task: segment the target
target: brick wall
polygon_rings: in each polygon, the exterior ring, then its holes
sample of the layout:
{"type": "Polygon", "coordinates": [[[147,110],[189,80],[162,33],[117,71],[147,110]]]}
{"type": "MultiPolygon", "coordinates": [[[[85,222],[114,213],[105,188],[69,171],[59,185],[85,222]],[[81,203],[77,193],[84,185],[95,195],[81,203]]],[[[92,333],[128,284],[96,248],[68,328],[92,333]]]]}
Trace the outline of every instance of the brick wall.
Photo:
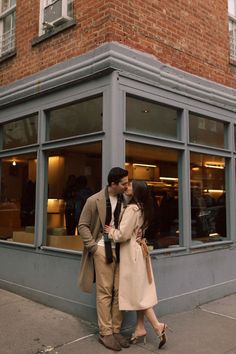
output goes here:
{"type": "Polygon", "coordinates": [[[32,39],[38,35],[39,1],[31,0],[17,0],[17,18],[16,43],[17,55],[0,63],[0,76],[1,84],[4,85],[75,56],[78,56],[100,45],[105,42],[116,41],[131,47],[151,54],[157,57],[161,62],[166,63],[196,75],[236,88],[236,66],[229,63],[229,52],[227,0],[176,0],[172,1],[162,0],[74,0],[74,9],[77,25],[66,30],[32,47],[32,39]]]}

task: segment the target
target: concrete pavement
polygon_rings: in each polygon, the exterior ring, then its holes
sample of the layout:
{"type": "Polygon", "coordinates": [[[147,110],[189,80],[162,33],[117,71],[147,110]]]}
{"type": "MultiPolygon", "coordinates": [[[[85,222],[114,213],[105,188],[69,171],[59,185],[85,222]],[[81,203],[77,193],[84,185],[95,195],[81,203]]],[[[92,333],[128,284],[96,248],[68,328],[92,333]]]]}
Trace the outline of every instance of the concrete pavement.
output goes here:
{"type": "MultiPolygon", "coordinates": [[[[0,289],[0,354],[42,354],[46,353],[57,354],[114,354],[115,352],[107,349],[97,342],[97,330],[96,326],[88,322],[83,321],[76,317],[32,301],[7,291],[0,289]]],[[[122,349],[121,353],[128,354],[149,354],[153,353],[174,354],[236,354],[236,294],[235,294],[201,306],[193,310],[165,316],[160,319],[165,322],[172,328],[173,332],[168,332],[168,341],[164,349],[158,350],[158,341],[149,325],[147,325],[148,334],[147,339],[147,344],[136,344],[127,349],[122,349]]],[[[129,335],[132,330],[127,328],[123,333],[129,335]]]]}

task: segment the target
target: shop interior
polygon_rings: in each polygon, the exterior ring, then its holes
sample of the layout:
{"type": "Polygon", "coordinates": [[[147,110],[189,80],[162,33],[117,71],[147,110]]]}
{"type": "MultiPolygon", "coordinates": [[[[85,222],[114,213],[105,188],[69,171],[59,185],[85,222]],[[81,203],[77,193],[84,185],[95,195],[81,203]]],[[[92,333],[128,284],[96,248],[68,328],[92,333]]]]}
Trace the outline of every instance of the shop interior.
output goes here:
{"type": "MultiPolygon", "coordinates": [[[[46,246],[81,250],[83,246],[77,230],[77,224],[83,206],[87,198],[101,188],[101,143],[92,143],[60,148],[47,152],[48,170],[48,194],[46,200],[47,216],[45,238],[46,246]]],[[[150,188],[153,198],[156,218],[146,235],[149,245],[154,249],[172,247],[178,247],[180,243],[179,218],[178,151],[174,149],[128,142],[126,142],[126,162],[125,167],[128,171],[130,179],[145,180],[150,188]]],[[[223,240],[227,236],[226,229],[225,174],[225,162],[224,158],[196,153],[191,153],[190,158],[191,216],[191,230],[192,244],[223,240]]],[[[34,240],[35,216],[36,169],[37,165],[36,153],[28,154],[3,158],[1,168],[0,233],[0,239],[33,244],[34,240]]]]}
{"type": "MultiPolygon", "coordinates": [[[[129,172],[129,179],[135,179],[144,180],[150,188],[153,197],[156,216],[152,227],[148,230],[146,235],[149,245],[155,249],[171,247],[178,247],[180,244],[178,190],[178,152],[173,149],[157,147],[135,143],[127,143],[126,150],[126,167],[129,172]]],[[[193,245],[207,242],[223,240],[226,236],[226,218],[225,185],[225,162],[223,158],[202,154],[192,153],[190,160],[191,216],[191,236],[193,245]]]]}

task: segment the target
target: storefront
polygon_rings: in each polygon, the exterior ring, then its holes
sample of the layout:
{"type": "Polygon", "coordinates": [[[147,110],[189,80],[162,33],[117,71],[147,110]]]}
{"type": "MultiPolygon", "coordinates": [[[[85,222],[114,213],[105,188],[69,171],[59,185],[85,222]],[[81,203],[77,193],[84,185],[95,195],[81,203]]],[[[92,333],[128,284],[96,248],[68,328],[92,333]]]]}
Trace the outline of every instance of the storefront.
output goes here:
{"type": "Polygon", "coordinates": [[[235,90],[224,87],[165,66],[148,56],[113,43],[105,45],[91,53],[16,83],[0,91],[0,112],[1,135],[0,158],[1,163],[0,224],[0,286],[89,319],[95,319],[95,295],[81,294],[76,283],[83,246],[76,227],[80,212],[87,197],[105,185],[107,172],[113,166],[124,166],[128,169],[130,178],[145,180],[151,189],[156,210],[156,222],[146,236],[150,246],[160,302],[159,313],[166,313],[194,307],[199,304],[236,291],[235,178],[235,148],[236,144],[235,123],[235,90]]]}

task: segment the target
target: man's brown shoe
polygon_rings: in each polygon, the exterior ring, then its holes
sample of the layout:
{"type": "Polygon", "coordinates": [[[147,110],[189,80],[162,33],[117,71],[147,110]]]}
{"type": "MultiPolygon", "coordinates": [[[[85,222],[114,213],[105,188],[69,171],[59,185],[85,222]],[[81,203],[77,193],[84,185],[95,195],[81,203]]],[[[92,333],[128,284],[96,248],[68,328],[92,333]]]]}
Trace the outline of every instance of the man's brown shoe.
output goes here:
{"type": "Polygon", "coordinates": [[[128,339],[124,337],[124,336],[119,333],[114,333],[113,335],[116,340],[120,345],[121,347],[126,348],[130,347],[130,345],[128,339]]]}
{"type": "Polygon", "coordinates": [[[113,335],[107,335],[105,336],[99,335],[98,341],[105,346],[105,347],[115,351],[120,351],[122,349],[120,344],[119,343],[115,338],[113,335]]]}

